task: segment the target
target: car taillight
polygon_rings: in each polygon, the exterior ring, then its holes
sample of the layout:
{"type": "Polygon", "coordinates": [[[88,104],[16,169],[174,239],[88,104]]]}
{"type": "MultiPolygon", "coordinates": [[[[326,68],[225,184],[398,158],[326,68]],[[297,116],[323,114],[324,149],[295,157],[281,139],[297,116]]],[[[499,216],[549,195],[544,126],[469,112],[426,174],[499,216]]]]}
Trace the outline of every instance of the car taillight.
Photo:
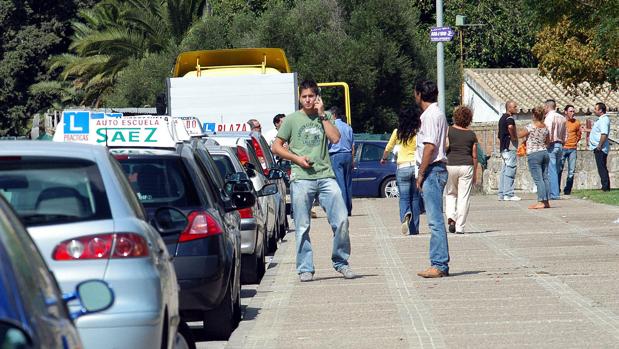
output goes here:
{"type": "Polygon", "coordinates": [[[240,215],[241,218],[253,218],[253,211],[251,207],[247,207],[249,208],[239,209],[238,211],[240,215]]]}
{"type": "Polygon", "coordinates": [[[189,214],[187,227],[185,229],[181,234],[179,238],[179,242],[185,242],[217,235],[224,233],[218,222],[209,214],[203,211],[194,211],[189,214]]]}
{"type": "Polygon", "coordinates": [[[128,160],[129,158],[130,157],[126,154],[117,154],[113,155],[116,160],[121,161],[128,160]]]}
{"type": "Polygon", "coordinates": [[[265,166],[267,166],[264,154],[260,145],[260,144],[256,138],[252,137],[252,144],[255,150],[257,157],[258,157],[262,167],[263,167],[263,172],[266,177],[269,173],[269,169],[265,166]]]}
{"type": "Polygon", "coordinates": [[[145,257],[149,255],[148,245],[145,239],[138,234],[132,233],[118,233],[114,234],[103,234],[87,236],[66,240],[56,246],[52,254],[52,259],[60,261],[94,259],[111,259],[145,257]]]}
{"type": "Polygon", "coordinates": [[[240,147],[237,147],[237,156],[239,159],[242,165],[245,165],[248,161],[249,163],[249,158],[247,152],[244,148],[240,147]]]}

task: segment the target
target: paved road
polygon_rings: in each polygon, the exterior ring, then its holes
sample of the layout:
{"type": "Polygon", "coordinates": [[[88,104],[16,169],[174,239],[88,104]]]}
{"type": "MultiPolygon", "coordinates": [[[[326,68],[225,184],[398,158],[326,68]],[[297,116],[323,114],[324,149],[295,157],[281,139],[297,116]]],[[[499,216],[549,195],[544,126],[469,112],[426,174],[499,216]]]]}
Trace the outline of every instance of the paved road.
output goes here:
{"type": "Polygon", "coordinates": [[[330,266],[331,235],[323,211],[313,223],[312,241],[314,245],[316,270],[315,282],[299,284],[295,270],[294,236],[290,236],[280,246],[262,283],[257,287],[254,295],[246,300],[245,319],[227,342],[201,343],[200,348],[451,348],[541,347],[562,348],[618,348],[619,342],[619,224],[613,223],[619,216],[619,208],[576,199],[553,201],[554,209],[533,211],[525,208],[533,202],[533,195],[520,202],[498,202],[494,196],[477,196],[473,198],[467,235],[449,235],[451,276],[443,279],[421,279],[415,273],[428,267],[429,231],[422,215],[422,232],[419,236],[405,237],[400,235],[397,214],[397,199],[355,199],[351,227],[352,254],[351,265],[361,278],[345,281],[330,266]]]}

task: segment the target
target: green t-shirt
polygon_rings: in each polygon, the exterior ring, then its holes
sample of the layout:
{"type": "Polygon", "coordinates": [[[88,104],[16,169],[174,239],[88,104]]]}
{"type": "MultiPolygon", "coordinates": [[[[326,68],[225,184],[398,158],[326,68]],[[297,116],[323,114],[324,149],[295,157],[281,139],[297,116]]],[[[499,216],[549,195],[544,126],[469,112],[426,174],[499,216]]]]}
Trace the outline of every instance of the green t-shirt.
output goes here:
{"type": "MultiPolygon", "coordinates": [[[[304,179],[302,180],[312,179],[333,178],[335,177],[328,152],[328,141],[322,123],[317,115],[308,116],[303,111],[298,111],[287,115],[279,129],[277,137],[288,143],[288,149],[294,154],[307,157],[314,162],[312,167],[307,169],[301,167],[294,163],[292,165],[292,171],[291,180],[304,179]]],[[[331,122],[334,122],[330,114],[327,114],[331,122]]]]}

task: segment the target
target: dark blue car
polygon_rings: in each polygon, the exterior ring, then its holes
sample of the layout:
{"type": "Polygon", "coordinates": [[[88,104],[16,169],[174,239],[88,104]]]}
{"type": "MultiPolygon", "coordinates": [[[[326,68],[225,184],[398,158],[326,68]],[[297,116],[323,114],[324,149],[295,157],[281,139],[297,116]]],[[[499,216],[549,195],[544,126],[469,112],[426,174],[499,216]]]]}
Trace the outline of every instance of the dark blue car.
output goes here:
{"type": "Polygon", "coordinates": [[[12,349],[83,348],[73,318],[109,308],[114,300],[112,292],[102,280],[91,280],[78,284],[75,293],[62,296],[56,282],[34,243],[8,203],[0,196],[0,349],[12,349]],[[82,303],[80,309],[74,313],[70,313],[65,302],[74,301],[82,303]]]}
{"type": "Polygon", "coordinates": [[[381,165],[380,161],[387,143],[386,141],[355,141],[355,165],[353,171],[353,196],[358,197],[398,197],[398,192],[395,175],[397,167],[394,154],[390,154],[385,164],[381,165]]]}

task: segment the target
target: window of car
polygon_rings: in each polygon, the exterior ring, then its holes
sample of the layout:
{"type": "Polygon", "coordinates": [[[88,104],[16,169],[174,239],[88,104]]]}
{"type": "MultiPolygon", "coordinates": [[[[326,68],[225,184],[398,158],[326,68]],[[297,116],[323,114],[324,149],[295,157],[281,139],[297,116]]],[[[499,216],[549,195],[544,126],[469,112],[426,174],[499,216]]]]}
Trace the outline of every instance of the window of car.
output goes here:
{"type": "Polygon", "coordinates": [[[177,156],[163,157],[165,156],[149,156],[147,157],[131,157],[119,160],[123,171],[126,174],[130,184],[141,203],[146,207],[156,208],[163,206],[170,206],[182,208],[200,206],[201,203],[195,189],[193,187],[193,183],[181,158],[177,156]]]}
{"type": "Polygon", "coordinates": [[[384,151],[384,147],[376,146],[378,145],[370,144],[367,143],[363,145],[361,154],[360,159],[362,161],[380,161],[382,157],[384,151]]]}
{"type": "Polygon", "coordinates": [[[227,155],[219,154],[213,154],[212,156],[215,163],[216,164],[219,171],[222,176],[225,177],[230,174],[235,173],[236,171],[233,164],[231,160],[227,155]]]}
{"type": "Polygon", "coordinates": [[[14,208],[27,226],[61,224],[106,219],[111,219],[111,214],[109,203],[97,164],[91,161],[71,158],[49,157],[25,157],[19,156],[2,160],[0,167],[0,192],[14,208]]]}
{"type": "Polygon", "coordinates": [[[121,188],[127,197],[127,199],[131,208],[134,212],[135,216],[140,218],[144,220],[146,216],[142,206],[139,201],[137,196],[133,189],[129,183],[126,175],[117,160],[110,154],[110,162],[112,166],[112,169],[118,177],[121,188]]]}

